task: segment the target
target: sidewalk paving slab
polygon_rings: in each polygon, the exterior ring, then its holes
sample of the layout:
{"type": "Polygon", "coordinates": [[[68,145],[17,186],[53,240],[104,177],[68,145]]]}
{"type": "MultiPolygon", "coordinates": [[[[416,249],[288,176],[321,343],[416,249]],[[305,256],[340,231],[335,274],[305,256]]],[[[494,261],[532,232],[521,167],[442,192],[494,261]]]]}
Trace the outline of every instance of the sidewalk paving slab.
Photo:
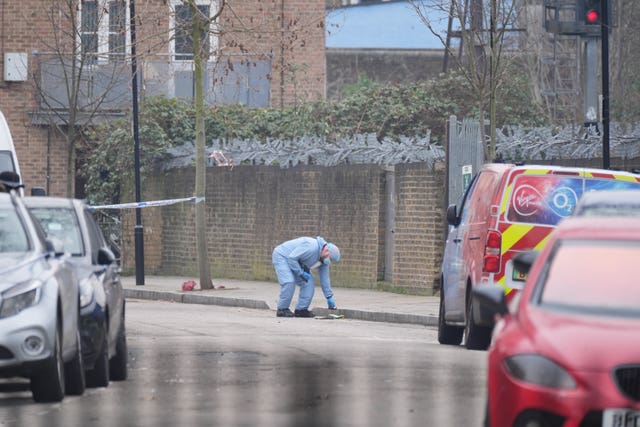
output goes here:
{"type": "MultiPolygon", "coordinates": [[[[191,277],[159,276],[144,276],[144,285],[136,285],[136,276],[121,276],[125,298],[169,301],[181,303],[229,306],[273,310],[275,315],[277,300],[280,288],[276,282],[256,281],[247,281],[231,279],[213,279],[214,290],[200,290],[199,285],[192,291],[182,291],[182,283],[189,280],[199,281],[191,277]]],[[[311,309],[316,315],[325,316],[330,313],[343,314],[345,318],[357,320],[415,324],[427,326],[438,326],[439,297],[435,296],[421,296],[400,294],[375,290],[334,287],[335,299],[338,307],[336,311],[328,311],[319,285],[315,291],[311,309]]],[[[292,302],[294,308],[298,296],[298,289],[292,302]]]]}

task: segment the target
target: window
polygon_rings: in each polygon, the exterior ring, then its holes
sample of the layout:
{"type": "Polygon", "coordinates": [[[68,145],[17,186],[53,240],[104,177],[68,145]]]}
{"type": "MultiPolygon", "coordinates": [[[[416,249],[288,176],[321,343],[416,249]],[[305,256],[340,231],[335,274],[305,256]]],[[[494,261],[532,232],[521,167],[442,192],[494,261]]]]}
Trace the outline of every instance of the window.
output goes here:
{"type": "Polygon", "coordinates": [[[637,317],[640,313],[638,306],[640,299],[640,288],[637,284],[637,261],[640,256],[640,243],[632,240],[588,240],[565,240],[558,243],[546,263],[546,275],[541,280],[541,303],[558,308],[572,308],[577,311],[617,315],[631,314],[637,317]]]}
{"type": "Polygon", "coordinates": [[[81,36],[82,53],[91,64],[100,59],[104,60],[115,59],[124,59],[126,48],[127,20],[127,0],[118,0],[112,1],[100,0],[98,1],[83,1],[81,7],[81,26],[80,30],[81,36]]]}
{"type": "MultiPolygon", "coordinates": [[[[175,30],[174,46],[175,60],[193,60],[193,45],[192,28],[193,12],[190,5],[178,4],[174,5],[175,19],[175,30]]],[[[208,22],[201,36],[201,44],[207,51],[210,49],[209,30],[208,22]]],[[[199,12],[206,16],[210,16],[210,5],[197,5],[199,12]]]]}
{"type": "Polygon", "coordinates": [[[90,248],[92,260],[92,264],[98,264],[98,255],[99,249],[106,246],[106,244],[99,228],[91,214],[88,209],[84,209],[83,213],[88,230],[88,234],[90,243],[90,248]]]}
{"type": "Polygon", "coordinates": [[[29,241],[23,225],[15,210],[2,208],[0,211],[0,253],[11,252],[26,252],[29,248],[29,241]]]}
{"type": "Polygon", "coordinates": [[[55,238],[61,241],[63,244],[65,252],[68,252],[74,256],[83,256],[85,251],[78,221],[76,216],[73,210],[69,208],[32,208],[31,212],[41,225],[45,232],[48,238],[55,238]]]}
{"type": "Polygon", "coordinates": [[[580,178],[546,175],[531,175],[521,174],[514,181],[506,216],[508,221],[547,225],[555,225],[562,219],[570,215],[583,192],[584,179],[580,178]]]}
{"type": "Polygon", "coordinates": [[[98,53],[98,22],[99,24],[97,2],[95,1],[86,1],[82,3],[81,22],[81,34],[82,54],[89,59],[90,62],[94,62],[97,56],[93,55],[98,53]]]}
{"type": "Polygon", "coordinates": [[[122,0],[118,1],[113,1],[109,2],[109,52],[119,59],[124,59],[126,43],[126,17],[127,13],[125,1],[122,0]]]}
{"type": "Polygon", "coordinates": [[[15,171],[15,167],[13,161],[11,153],[11,151],[0,151],[0,172],[5,171],[15,171]]]}

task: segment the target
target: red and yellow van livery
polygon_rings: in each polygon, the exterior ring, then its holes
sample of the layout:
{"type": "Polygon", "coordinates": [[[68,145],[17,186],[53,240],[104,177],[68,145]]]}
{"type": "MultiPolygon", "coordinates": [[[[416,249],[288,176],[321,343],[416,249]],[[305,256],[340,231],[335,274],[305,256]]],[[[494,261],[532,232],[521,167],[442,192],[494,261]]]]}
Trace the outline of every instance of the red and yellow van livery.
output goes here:
{"type": "Polygon", "coordinates": [[[542,249],[550,233],[561,219],[571,215],[578,200],[585,192],[603,190],[640,188],[640,176],[631,173],[600,171],[594,169],[542,168],[540,169],[514,169],[510,175],[504,192],[499,214],[497,230],[500,234],[500,257],[499,268],[485,271],[493,274],[492,282],[503,285],[508,295],[514,290],[505,285],[505,274],[512,271],[507,263],[516,252],[542,249]]]}

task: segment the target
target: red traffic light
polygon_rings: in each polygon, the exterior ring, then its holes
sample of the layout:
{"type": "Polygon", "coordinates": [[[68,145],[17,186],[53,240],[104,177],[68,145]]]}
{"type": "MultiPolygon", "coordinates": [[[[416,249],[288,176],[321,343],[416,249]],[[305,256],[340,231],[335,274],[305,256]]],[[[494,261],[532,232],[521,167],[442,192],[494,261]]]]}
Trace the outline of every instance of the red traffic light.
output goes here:
{"type": "Polygon", "coordinates": [[[588,24],[599,24],[600,22],[600,14],[597,10],[591,9],[589,10],[588,10],[585,17],[587,25],[588,24]]]}

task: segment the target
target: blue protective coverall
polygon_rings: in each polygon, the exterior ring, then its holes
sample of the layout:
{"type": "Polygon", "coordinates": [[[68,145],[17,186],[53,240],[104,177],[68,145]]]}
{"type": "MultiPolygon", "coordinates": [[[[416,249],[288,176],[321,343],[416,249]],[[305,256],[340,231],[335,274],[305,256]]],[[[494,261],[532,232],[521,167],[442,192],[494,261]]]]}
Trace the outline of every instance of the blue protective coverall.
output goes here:
{"type": "Polygon", "coordinates": [[[321,286],[325,299],[334,296],[331,287],[329,266],[323,264],[320,260],[322,248],[327,243],[323,237],[301,237],[284,242],[275,248],[272,255],[272,260],[281,289],[277,306],[278,309],[289,309],[295,290],[295,284],[300,285],[300,292],[295,310],[304,310],[309,308],[314,294],[314,278],[313,274],[306,282],[302,279],[303,265],[311,270],[317,268],[321,286]]]}

